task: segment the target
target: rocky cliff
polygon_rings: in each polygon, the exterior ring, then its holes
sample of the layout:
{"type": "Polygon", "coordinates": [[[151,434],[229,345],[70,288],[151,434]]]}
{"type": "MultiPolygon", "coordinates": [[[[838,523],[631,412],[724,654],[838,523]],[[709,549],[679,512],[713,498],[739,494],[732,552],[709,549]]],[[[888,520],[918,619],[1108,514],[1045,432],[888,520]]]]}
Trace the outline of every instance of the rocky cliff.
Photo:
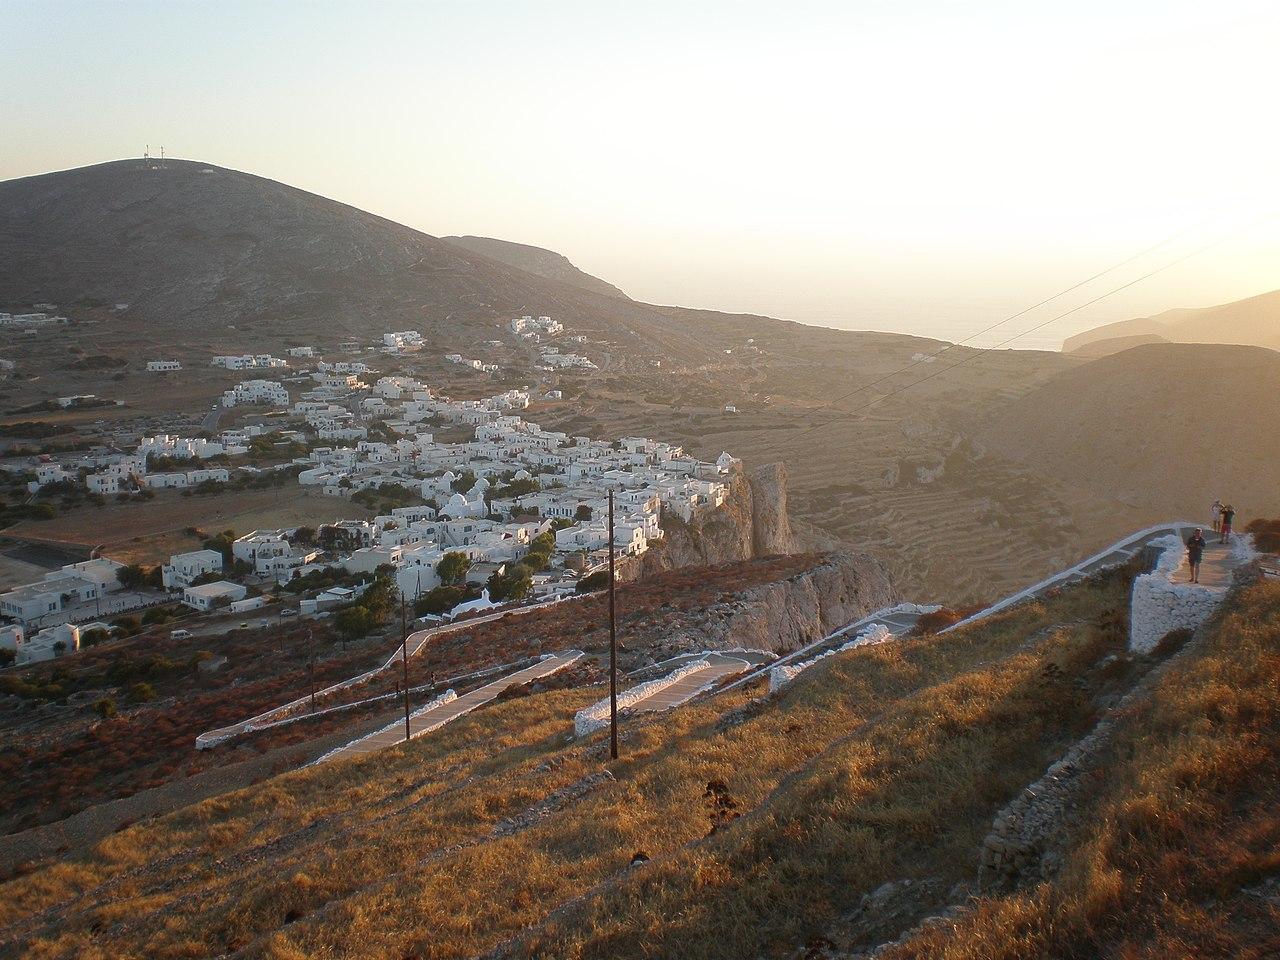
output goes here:
{"type": "MultiPolygon", "coordinates": [[[[642,638],[658,657],[690,650],[748,648],[783,652],[793,650],[894,601],[893,591],[883,566],[872,557],[845,552],[815,555],[813,564],[786,577],[720,595],[719,600],[693,611],[681,613],[678,633],[673,634],[669,624],[660,623],[653,625],[663,635],[642,638]]],[[[633,637],[628,642],[634,644],[642,637],[633,637]]]]}
{"type": "Polygon", "coordinates": [[[729,477],[730,495],[720,508],[697,515],[687,524],[668,514],[663,517],[664,541],[652,549],[623,574],[629,580],[687,566],[719,564],[758,557],[797,552],[800,548],[792,531],[787,504],[787,475],[783,464],[768,464],[749,473],[737,468],[729,477]]]}

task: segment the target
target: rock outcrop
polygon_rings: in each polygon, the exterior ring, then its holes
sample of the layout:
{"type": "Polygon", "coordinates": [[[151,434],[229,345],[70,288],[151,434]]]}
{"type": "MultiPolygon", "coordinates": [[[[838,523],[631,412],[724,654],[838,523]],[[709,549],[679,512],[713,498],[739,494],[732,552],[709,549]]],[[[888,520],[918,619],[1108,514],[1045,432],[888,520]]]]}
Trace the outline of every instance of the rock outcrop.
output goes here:
{"type": "Polygon", "coordinates": [[[663,517],[665,540],[620,574],[625,579],[635,579],[682,567],[726,563],[764,556],[800,552],[801,548],[791,526],[787,502],[787,474],[783,464],[771,464],[757,468],[749,475],[737,468],[728,478],[730,493],[722,507],[699,514],[686,524],[669,515],[663,517]]]}
{"type": "Polygon", "coordinates": [[[832,631],[893,602],[893,593],[888,576],[880,562],[866,555],[838,552],[819,557],[814,565],[795,575],[732,593],[686,617],[682,624],[681,637],[663,637],[669,653],[678,650],[728,650],[746,648],[783,652],[828,635],[832,631]]]}

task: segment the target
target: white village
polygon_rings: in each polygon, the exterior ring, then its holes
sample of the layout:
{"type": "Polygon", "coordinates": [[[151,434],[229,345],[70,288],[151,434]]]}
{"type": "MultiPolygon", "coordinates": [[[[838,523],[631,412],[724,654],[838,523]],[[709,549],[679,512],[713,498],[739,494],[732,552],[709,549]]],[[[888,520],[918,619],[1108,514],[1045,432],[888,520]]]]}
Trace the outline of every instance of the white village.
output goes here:
{"type": "MultiPolygon", "coordinates": [[[[145,498],[162,489],[211,491],[238,479],[279,473],[334,499],[334,522],[317,527],[251,530],[224,546],[175,554],[161,567],[158,584],[126,586],[125,565],[103,556],[68,566],[0,595],[0,614],[13,622],[0,629],[0,643],[22,664],[75,652],[90,631],[111,631],[102,618],[180,598],[195,613],[246,613],[269,602],[266,591],[293,584],[299,605],[288,614],[324,616],[354,602],[375,573],[392,577],[399,595],[411,604],[436,590],[438,613],[448,616],[496,605],[573,594],[582,580],[604,567],[609,545],[608,506],[613,494],[613,548],[622,557],[639,557],[664,536],[663,524],[685,523],[725,502],[736,459],[724,452],[714,463],[696,460],[676,445],[642,436],[605,440],[550,431],[521,416],[532,400],[530,388],[510,389],[480,399],[454,400],[415,377],[393,375],[366,382],[372,367],[359,360],[323,361],[311,346],[297,346],[287,360],[263,354],[215,355],[211,365],[252,375],[287,369],[305,388],[291,393],[285,382],[251,376],[223,393],[221,406],[261,406],[272,418],[202,437],[161,434],[143,437],[136,449],[47,458],[34,465],[33,493],[52,484],[82,485],[90,495],[145,498]],[[402,504],[368,519],[343,518],[342,502],[364,495],[402,504]],[[219,465],[254,448],[284,448],[300,454],[270,465],[219,465]],[[453,443],[435,439],[437,431],[470,435],[453,443]]],[[[540,370],[595,369],[593,361],[545,342],[565,332],[559,320],[526,316],[511,320],[510,333],[536,347],[540,370]]],[[[386,332],[371,348],[385,354],[417,353],[426,345],[419,331],[386,332]]],[[[444,359],[492,375],[498,367],[451,354],[444,359]]],[[[155,360],[146,369],[173,373],[182,367],[176,361],[155,360]]]]}

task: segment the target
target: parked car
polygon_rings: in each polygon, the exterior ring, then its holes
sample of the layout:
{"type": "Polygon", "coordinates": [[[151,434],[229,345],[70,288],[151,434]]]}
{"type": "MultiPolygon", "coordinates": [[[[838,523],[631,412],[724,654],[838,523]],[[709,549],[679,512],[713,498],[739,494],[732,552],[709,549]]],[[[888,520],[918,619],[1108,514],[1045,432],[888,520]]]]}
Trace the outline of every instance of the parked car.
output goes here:
{"type": "Polygon", "coordinates": [[[297,616],[299,612],[296,608],[283,608],[280,612],[279,616],[283,618],[297,616]]]}
{"type": "Polygon", "coordinates": [[[176,640],[182,640],[191,638],[193,636],[192,632],[186,629],[179,628],[171,631],[171,639],[176,640]]]}

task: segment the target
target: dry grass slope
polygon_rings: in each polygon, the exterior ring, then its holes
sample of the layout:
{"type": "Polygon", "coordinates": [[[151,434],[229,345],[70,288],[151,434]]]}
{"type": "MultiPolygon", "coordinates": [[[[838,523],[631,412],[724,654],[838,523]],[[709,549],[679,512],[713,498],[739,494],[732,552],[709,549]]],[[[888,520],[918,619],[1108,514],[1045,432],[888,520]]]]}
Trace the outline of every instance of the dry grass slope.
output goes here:
{"type": "Polygon", "coordinates": [[[221,954],[280,957],[470,957],[498,949],[511,955],[582,957],[783,955],[820,933],[863,894],[888,879],[918,873],[961,880],[973,871],[973,853],[992,814],[1095,720],[1092,698],[1060,677],[1082,676],[1125,641],[1116,626],[1127,595],[1127,576],[1116,574],[943,638],[923,637],[832,658],[765,708],[749,708],[751,691],[699,703],[661,718],[627,724],[623,759],[609,768],[614,775],[559,812],[497,837],[495,827],[601,769],[600,743],[568,743],[571,712],[599,695],[596,689],[556,691],[497,704],[434,736],[357,762],[298,771],[116,834],[84,860],[52,864],[0,887],[0,917],[8,948],[39,957],[185,957],[221,954]],[[642,868],[627,867],[640,850],[652,859],[642,868]]]}
{"type": "Polygon", "coordinates": [[[1111,754],[1109,770],[1060,879],[1009,895],[979,901],[971,915],[956,928],[924,934],[891,951],[885,959],[970,960],[1032,956],[1154,958],[1185,957],[1259,958],[1280,956],[1280,686],[1280,584],[1268,583],[1250,588],[1210,632],[1202,654],[1164,677],[1151,699],[1135,708],[1111,754]]]}

